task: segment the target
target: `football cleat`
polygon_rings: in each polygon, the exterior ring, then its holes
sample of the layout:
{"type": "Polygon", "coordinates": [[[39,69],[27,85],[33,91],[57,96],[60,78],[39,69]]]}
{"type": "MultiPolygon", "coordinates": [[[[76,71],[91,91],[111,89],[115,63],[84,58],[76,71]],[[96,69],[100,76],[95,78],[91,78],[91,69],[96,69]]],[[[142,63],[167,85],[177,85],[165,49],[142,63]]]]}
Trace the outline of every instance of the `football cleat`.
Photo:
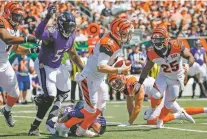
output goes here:
{"type": "Polygon", "coordinates": [[[40,136],[40,134],[38,126],[31,124],[31,127],[28,133],[28,136],[40,136]]]}
{"type": "Polygon", "coordinates": [[[9,127],[14,127],[15,123],[12,117],[12,115],[11,111],[6,111],[5,108],[3,108],[0,110],[1,112],[4,117],[5,121],[9,127]]]}
{"type": "Polygon", "coordinates": [[[46,122],[46,128],[53,136],[56,132],[55,127],[55,122],[54,122],[51,120],[50,120],[46,122]]]}
{"type": "Polygon", "coordinates": [[[195,120],[191,117],[193,116],[190,116],[183,108],[181,115],[181,119],[184,119],[190,121],[191,123],[195,123],[195,120]]]}
{"type": "Polygon", "coordinates": [[[162,120],[158,119],[157,121],[156,128],[161,129],[159,128],[164,128],[164,125],[162,120]]]}
{"type": "Polygon", "coordinates": [[[151,107],[147,109],[146,110],[144,113],[144,120],[148,120],[151,116],[153,112],[152,108],[151,107]]]}

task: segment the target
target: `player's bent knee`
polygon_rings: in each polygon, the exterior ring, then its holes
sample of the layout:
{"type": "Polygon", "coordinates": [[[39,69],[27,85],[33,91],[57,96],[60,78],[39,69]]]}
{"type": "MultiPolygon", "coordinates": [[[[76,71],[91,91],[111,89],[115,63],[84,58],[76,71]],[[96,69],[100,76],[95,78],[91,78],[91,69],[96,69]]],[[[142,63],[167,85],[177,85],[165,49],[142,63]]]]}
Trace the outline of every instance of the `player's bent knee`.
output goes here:
{"type": "Polygon", "coordinates": [[[12,91],[8,94],[11,96],[15,98],[19,98],[20,94],[20,90],[19,90],[18,86],[16,87],[10,90],[12,91]]]}
{"type": "Polygon", "coordinates": [[[162,98],[162,94],[159,92],[154,92],[152,95],[153,98],[157,99],[161,99],[162,98]]]}
{"type": "Polygon", "coordinates": [[[46,105],[51,106],[55,98],[54,96],[48,96],[44,98],[44,101],[46,105]]]}

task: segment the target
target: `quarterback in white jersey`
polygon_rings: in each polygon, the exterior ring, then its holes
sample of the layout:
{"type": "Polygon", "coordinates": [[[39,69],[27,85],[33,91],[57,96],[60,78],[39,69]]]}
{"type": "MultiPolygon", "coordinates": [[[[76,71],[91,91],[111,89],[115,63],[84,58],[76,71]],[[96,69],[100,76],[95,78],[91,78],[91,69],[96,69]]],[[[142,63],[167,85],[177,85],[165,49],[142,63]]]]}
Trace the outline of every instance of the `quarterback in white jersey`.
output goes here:
{"type": "Polygon", "coordinates": [[[89,134],[88,130],[87,130],[90,125],[105,108],[107,97],[108,92],[107,87],[105,80],[105,75],[115,73],[123,74],[127,74],[130,69],[130,66],[119,67],[115,67],[111,66],[117,61],[117,57],[121,55],[121,47],[123,43],[128,43],[131,38],[131,34],[134,29],[132,23],[128,20],[124,18],[118,18],[113,20],[110,25],[111,29],[110,33],[109,33],[102,38],[100,40],[96,45],[92,53],[89,57],[88,61],[82,72],[76,76],[76,81],[79,82],[85,99],[85,103],[84,107],[81,111],[84,115],[84,120],[76,131],[76,136],[94,136],[94,134],[89,134]]]}
{"type": "MultiPolygon", "coordinates": [[[[162,97],[164,92],[166,91],[165,101],[164,102],[164,106],[158,119],[157,126],[157,128],[162,128],[163,126],[163,120],[166,115],[170,112],[170,109],[179,93],[180,89],[183,89],[184,86],[183,83],[184,78],[183,73],[184,73],[182,65],[181,57],[183,57],[187,59],[189,63],[188,63],[190,67],[194,63],[194,59],[191,53],[186,49],[185,48],[179,40],[173,39],[169,39],[167,29],[164,27],[156,27],[153,31],[151,40],[152,42],[152,46],[147,49],[147,53],[148,59],[146,64],[140,76],[140,78],[136,85],[135,84],[135,89],[138,89],[144,81],[152,67],[153,67],[154,63],[156,63],[161,66],[161,68],[158,77],[157,77],[152,90],[154,92],[153,93],[157,94],[155,99],[153,100],[158,100],[162,97]]],[[[155,105],[151,108],[155,109],[157,105],[154,102],[155,105]]]]}
{"type": "Polygon", "coordinates": [[[34,42],[35,38],[31,36],[29,38],[25,37],[20,37],[20,29],[18,26],[20,22],[23,18],[23,12],[24,12],[20,6],[13,2],[9,2],[5,5],[4,10],[4,17],[0,17],[0,86],[8,93],[7,102],[7,103],[5,107],[1,109],[1,112],[4,116],[5,120],[8,125],[8,126],[12,127],[14,126],[14,122],[12,118],[11,111],[11,107],[15,104],[18,99],[19,95],[19,90],[17,80],[15,73],[10,64],[8,59],[9,57],[10,51],[12,50],[16,53],[20,54],[24,54],[29,53],[29,49],[27,49],[23,47],[17,45],[28,41],[34,42]]]}

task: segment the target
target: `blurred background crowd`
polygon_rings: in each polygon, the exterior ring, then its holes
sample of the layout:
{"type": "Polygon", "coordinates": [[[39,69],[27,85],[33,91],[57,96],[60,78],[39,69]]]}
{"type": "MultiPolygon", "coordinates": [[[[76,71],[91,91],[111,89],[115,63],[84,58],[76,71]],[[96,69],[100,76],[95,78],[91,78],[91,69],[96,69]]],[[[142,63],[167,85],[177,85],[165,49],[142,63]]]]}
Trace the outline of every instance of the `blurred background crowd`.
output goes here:
{"type": "MultiPolygon", "coordinates": [[[[78,51],[85,64],[86,62],[91,50],[102,36],[110,31],[109,24],[115,17],[123,17],[127,18],[133,22],[135,29],[131,42],[125,46],[124,53],[126,58],[131,61],[132,65],[131,74],[140,74],[141,71],[146,61],[146,55],[145,53],[147,45],[151,38],[151,34],[154,28],[158,25],[163,25],[168,29],[170,37],[184,39],[188,44],[188,48],[196,47],[196,41],[202,39],[200,45],[207,50],[207,43],[205,42],[207,38],[207,1],[166,1],[134,1],[106,0],[108,1],[100,0],[89,0],[81,1],[83,0],[69,1],[64,0],[54,1],[50,0],[42,1],[35,1],[23,0],[18,2],[25,8],[25,17],[21,25],[22,30],[24,34],[34,34],[34,31],[40,22],[46,15],[48,6],[52,4],[57,6],[58,12],[60,13],[66,10],[70,11],[75,16],[77,25],[75,44],[78,51]],[[90,29],[95,26],[95,31],[90,29]]],[[[26,97],[27,99],[27,90],[33,88],[33,95],[37,94],[40,89],[37,77],[34,71],[34,61],[36,56],[26,56],[12,55],[10,62],[15,70],[19,81],[20,90],[22,91],[22,96],[19,101],[20,103],[27,104],[26,97]]],[[[63,63],[69,67],[71,74],[71,93],[70,100],[73,102],[78,99],[82,99],[82,94],[79,88],[78,93],[79,98],[75,98],[76,86],[77,84],[74,80],[74,74],[80,70],[75,65],[70,62],[67,55],[63,59],[63,63]]],[[[204,85],[200,89],[201,93],[203,87],[205,92],[200,94],[200,97],[206,97],[205,93],[206,93],[205,87],[206,75],[202,74],[205,79],[200,83],[200,80],[195,80],[194,78],[193,84],[199,83],[200,84],[204,85]]],[[[160,67],[156,65],[151,72],[151,76],[156,77],[160,67]]],[[[4,6],[6,2],[0,1],[0,15],[2,15],[4,10],[4,6]]],[[[114,100],[113,90],[110,88],[110,100],[114,100]]],[[[121,100],[120,94],[115,92],[116,96],[116,100],[121,100]]],[[[52,21],[48,24],[52,26],[55,22],[55,15],[52,21]]],[[[197,76],[198,73],[193,73],[193,76],[197,76]]],[[[0,93],[4,91],[0,89],[0,93]]],[[[181,93],[179,97],[183,97],[181,93]]]]}

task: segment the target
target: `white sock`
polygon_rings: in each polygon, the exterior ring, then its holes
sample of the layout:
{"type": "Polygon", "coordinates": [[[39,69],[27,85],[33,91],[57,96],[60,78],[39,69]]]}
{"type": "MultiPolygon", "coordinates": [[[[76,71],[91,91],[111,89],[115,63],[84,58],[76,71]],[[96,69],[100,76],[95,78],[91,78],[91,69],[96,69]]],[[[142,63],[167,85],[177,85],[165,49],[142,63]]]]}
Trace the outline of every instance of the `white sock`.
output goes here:
{"type": "Polygon", "coordinates": [[[181,119],[182,116],[180,115],[183,113],[174,113],[174,118],[177,119],[181,119]]]}
{"type": "Polygon", "coordinates": [[[204,107],[204,113],[207,113],[207,107],[204,107]]]}
{"type": "Polygon", "coordinates": [[[6,111],[11,111],[11,108],[13,107],[11,107],[6,104],[4,108],[5,108],[6,111]]]}
{"type": "Polygon", "coordinates": [[[79,134],[81,135],[85,132],[87,131],[80,126],[77,128],[79,134]]]}

